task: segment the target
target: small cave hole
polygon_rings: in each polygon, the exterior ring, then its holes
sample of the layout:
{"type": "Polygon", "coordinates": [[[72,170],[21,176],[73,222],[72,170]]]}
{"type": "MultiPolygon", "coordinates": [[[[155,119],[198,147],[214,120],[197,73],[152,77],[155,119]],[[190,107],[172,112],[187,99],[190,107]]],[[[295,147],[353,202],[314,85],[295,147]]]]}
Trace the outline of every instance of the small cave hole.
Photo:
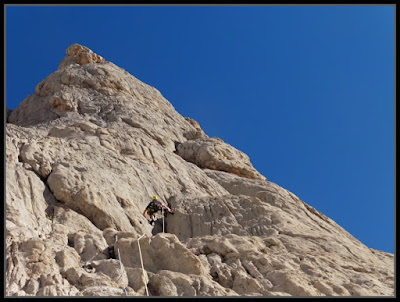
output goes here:
{"type": "Polygon", "coordinates": [[[174,142],[175,147],[175,151],[174,149],[173,153],[178,154],[177,147],[178,149],[178,147],[181,143],[177,141],[174,142]]]}
{"type": "Polygon", "coordinates": [[[104,253],[108,258],[109,259],[117,259],[114,248],[114,246],[109,246],[103,251],[103,255],[104,253]]]}
{"type": "Polygon", "coordinates": [[[68,246],[70,247],[74,247],[74,238],[72,236],[68,236],[68,246]]]}

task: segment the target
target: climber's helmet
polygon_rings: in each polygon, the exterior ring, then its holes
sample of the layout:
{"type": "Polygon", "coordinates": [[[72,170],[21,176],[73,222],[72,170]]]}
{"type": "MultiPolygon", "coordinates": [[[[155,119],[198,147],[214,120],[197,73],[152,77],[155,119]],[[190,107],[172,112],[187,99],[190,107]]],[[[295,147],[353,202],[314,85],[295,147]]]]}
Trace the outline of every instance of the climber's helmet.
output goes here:
{"type": "Polygon", "coordinates": [[[157,196],[153,196],[152,199],[153,200],[157,200],[157,196]]]}

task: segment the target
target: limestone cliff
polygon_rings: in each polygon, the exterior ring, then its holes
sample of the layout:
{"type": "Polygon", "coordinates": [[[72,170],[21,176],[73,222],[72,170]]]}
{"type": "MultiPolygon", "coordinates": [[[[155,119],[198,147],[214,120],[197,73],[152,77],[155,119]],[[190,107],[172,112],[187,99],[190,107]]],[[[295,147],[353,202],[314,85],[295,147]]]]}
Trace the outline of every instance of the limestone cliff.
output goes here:
{"type": "Polygon", "coordinates": [[[73,44],[66,51],[67,55],[56,70],[36,86],[35,93],[29,96],[14,111],[7,111],[6,140],[6,296],[258,296],[394,296],[394,255],[368,248],[334,222],[283,188],[269,181],[253,167],[247,155],[217,138],[208,137],[195,120],[182,117],[158,90],[146,84],[84,46],[73,44]],[[153,227],[142,214],[153,195],[176,210],[174,215],[159,215],[153,227]],[[142,270],[139,246],[144,266],[142,270]]]}

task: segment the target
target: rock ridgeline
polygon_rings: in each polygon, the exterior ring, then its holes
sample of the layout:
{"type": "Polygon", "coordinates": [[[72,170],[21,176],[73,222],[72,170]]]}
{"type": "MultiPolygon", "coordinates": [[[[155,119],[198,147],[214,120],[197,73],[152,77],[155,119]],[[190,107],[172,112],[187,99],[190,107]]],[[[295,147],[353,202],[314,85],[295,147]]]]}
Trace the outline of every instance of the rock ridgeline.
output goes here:
{"type": "Polygon", "coordinates": [[[302,201],[292,193],[269,181],[255,169],[246,155],[218,138],[207,136],[196,121],[181,116],[158,90],[145,84],[127,72],[81,45],[75,44],[70,46],[58,69],[37,85],[35,93],[29,96],[14,110],[7,110],[6,141],[6,295],[13,296],[233,296],[394,296],[394,255],[366,247],[333,221],[302,201]],[[165,215],[163,232],[161,214],[153,227],[141,214],[154,194],[175,208],[175,215],[165,215]],[[141,251],[144,269],[141,265],[139,246],[141,251]]]}

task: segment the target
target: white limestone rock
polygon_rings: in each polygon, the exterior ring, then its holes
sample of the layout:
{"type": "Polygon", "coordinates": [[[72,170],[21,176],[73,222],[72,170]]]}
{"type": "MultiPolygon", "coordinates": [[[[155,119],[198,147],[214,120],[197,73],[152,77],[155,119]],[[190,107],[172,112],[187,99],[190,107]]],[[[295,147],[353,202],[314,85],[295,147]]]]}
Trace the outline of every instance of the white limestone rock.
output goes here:
{"type": "Polygon", "coordinates": [[[266,180],[266,178],[254,169],[247,155],[231,146],[225,143],[220,138],[210,138],[199,138],[194,140],[190,140],[178,145],[176,153],[186,160],[195,164],[201,168],[204,168],[229,172],[246,178],[266,180]]]}
{"type": "Polygon", "coordinates": [[[368,248],[332,220],[305,203],[292,193],[269,181],[253,167],[247,155],[217,138],[209,138],[195,120],[180,115],[159,91],[135,78],[126,71],[81,45],[73,44],[67,50],[67,54],[57,70],[37,85],[34,94],[28,96],[14,111],[7,110],[6,139],[6,269],[6,296],[147,296],[146,285],[150,296],[394,296],[394,255],[368,248]],[[156,223],[152,227],[142,214],[154,194],[163,202],[174,208],[174,214],[156,214],[156,223]],[[144,272],[141,265],[138,238],[144,235],[140,241],[144,272]]]}
{"type": "Polygon", "coordinates": [[[66,51],[67,55],[66,56],[61,62],[58,68],[58,69],[62,69],[68,65],[73,64],[83,65],[93,63],[103,63],[106,61],[102,57],[94,53],[88,48],[84,46],[78,44],[74,44],[69,47],[68,47],[66,51]]]}
{"type": "MultiPolygon", "coordinates": [[[[144,237],[139,241],[144,267],[146,271],[155,273],[160,270],[167,270],[179,272],[186,274],[192,274],[201,275],[206,273],[206,270],[198,257],[197,257],[182,244],[175,235],[166,233],[160,233],[152,237],[144,237]]],[[[141,264],[138,241],[138,238],[123,238],[118,241],[121,260],[125,267],[141,268],[141,264]]]]}
{"type": "Polygon", "coordinates": [[[143,296],[147,295],[148,290],[148,288],[146,292],[146,287],[149,287],[148,286],[149,279],[148,272],[140,268],[137,268],[125,267],[125,269],[128,279],[128,285],[138,294],[143,296]]]}

